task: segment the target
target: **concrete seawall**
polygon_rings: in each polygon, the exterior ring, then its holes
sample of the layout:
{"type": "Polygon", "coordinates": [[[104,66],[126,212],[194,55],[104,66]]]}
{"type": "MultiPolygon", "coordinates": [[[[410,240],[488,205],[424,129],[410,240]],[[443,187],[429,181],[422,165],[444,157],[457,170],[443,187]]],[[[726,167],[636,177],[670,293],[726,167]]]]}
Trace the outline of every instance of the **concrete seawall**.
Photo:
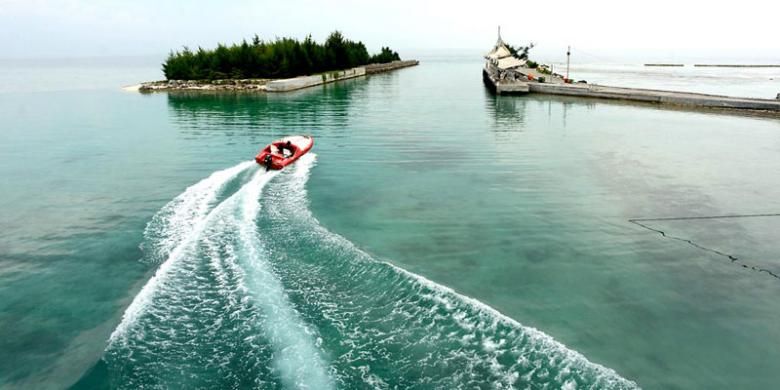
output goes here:
{"type": "Polygon", "coordinates": [[[506,82],[496,81],[491,78],[487,71],[483,69],[483,80],[486,86],[494,92],[498,94],[522,94],[530,92],[529,83],[525,82],[506,82]]]}
{"type": "Polygon", "coordinates": [[[409,60],[405,61],[394,61],[389,63],[379,64],[372,64],[343,71],[329,72],[318,75],[310,76],[303,76],[294,78],[270,81],[266,85],[266,91],[271,92],[285,92],[324,84],[333,82],[367,75],[368,74],[374,74],[386,72],[406,67],[418,65],[420,61],[414,60],[409,60]]]}
{"type": "Polygon", "coordinates": [[[530,92],[537,93],[623,100],[697,107],[734,109],[741,110],[756,110],[780,112],[780,100],[732,97],[727,96],[657,90],[614,87],[584,84],[558,84],[528,83],[530,92]]]}
{"type": "Polygon", "coordinates": [[[614,87],[591,84],[579,84],[545,83],[520,81],[508,82],[498,82],[494,80],[483,69],[483,78],[487,87],[498,94],[513,94],[534,93],[618,100],[631,101],[692,107],[713,108],[739,110],[765,111],[780,114],[780,99],[766,99],[735,97],[684,92],[632,88],[614,87]]]}
{"type": "Polygon", "coordinates": [[[265,86],[266,91],[271,92],[286,92],[300,89],[352,78],[363,76],[367,73],[365,67],[359,67],[346,70],[323,73],[319,75],[295,77],[295,78],[275,80],[268,82],[265,86]]]}
{"type": "Polygon", "coordinates": [[[372,74],[385,72],[403,68],[406,67],[415,66],[419,64],[419,60],[407,60],[403,61],[394,61],[389,63],[381,64],[371,64],[365,66],[366,74],[372,74]]]}

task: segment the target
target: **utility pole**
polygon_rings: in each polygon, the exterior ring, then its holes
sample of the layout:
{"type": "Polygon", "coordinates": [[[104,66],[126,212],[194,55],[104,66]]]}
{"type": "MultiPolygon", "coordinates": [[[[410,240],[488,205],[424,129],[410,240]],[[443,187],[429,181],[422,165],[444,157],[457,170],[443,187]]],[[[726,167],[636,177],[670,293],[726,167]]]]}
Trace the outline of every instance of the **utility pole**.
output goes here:
{"type": "Polygon", "coordinates": [[[566,78],[567,80],[569,79],[569,75],[570,57],[570,46],[568,46],[567,49],[567,57],[566,74],[566,78]]]}

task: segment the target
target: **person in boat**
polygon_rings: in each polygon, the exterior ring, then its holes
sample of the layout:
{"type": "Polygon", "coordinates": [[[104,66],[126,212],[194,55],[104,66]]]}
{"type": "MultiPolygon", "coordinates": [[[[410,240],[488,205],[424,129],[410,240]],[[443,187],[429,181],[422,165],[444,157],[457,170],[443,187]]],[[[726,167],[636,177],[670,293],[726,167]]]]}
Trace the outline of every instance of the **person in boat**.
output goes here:
{"type": "Polygon", "coordinates": [[[280,149],[281,154],[285,157],[286,157],[290,156],[294,154],[294,150],[290,140],[288,140],[280,149]],[[286,154],[285,150],[286,151],[288,152],[286,154]]]}

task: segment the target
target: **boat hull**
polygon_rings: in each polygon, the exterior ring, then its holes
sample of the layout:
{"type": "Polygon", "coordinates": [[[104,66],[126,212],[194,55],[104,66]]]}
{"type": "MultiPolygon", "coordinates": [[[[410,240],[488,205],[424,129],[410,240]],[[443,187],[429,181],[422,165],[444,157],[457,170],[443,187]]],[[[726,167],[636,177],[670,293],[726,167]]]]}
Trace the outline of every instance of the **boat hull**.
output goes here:
{"type": "Polygon", "coordinates": [[[269,169],[279,170],[294,162],[302,156],[310,151],[314,142],[312,136],[288,136],[273,142],[265,147],[256,155],[255,160],[257,163],[269,169]],[[289,142],[293,151],[288,155],[284,155],[282,148],[289,142]]]}

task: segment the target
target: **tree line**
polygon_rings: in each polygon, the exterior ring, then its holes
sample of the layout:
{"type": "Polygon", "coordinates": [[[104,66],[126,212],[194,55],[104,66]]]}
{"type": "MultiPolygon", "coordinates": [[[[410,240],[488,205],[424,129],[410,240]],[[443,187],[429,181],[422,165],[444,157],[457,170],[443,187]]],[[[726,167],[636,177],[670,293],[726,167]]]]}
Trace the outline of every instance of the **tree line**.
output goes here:
{"type": "Polygon", "coordinates": [[[517,47],[504,43],[512,55],[519,59],[524,60],[528,60],[529,51],[534,47],[533,42],[526,46],[517,46],[517,47]]]}
{"type": "Polygon", "coordinates": [[[180,80],[266,78],[285,78],[350,68],[373,63],[385,63],[400,59],[399,54],[384,46],[379,53],[371,56],[362,42],[357,42],[346,39],[339,31],[333,31],[323,44],[316,43],[309,34],[303,41],[291,38],[278,38],[273,41],[263,41],[256,34],[250,44],[245,39],[242,43],[229,46],[220,44],[213,50],[199,48],[195,52],[186,47],[179,51],[172,51],[161,67],[167,80],[180,80]]]}

